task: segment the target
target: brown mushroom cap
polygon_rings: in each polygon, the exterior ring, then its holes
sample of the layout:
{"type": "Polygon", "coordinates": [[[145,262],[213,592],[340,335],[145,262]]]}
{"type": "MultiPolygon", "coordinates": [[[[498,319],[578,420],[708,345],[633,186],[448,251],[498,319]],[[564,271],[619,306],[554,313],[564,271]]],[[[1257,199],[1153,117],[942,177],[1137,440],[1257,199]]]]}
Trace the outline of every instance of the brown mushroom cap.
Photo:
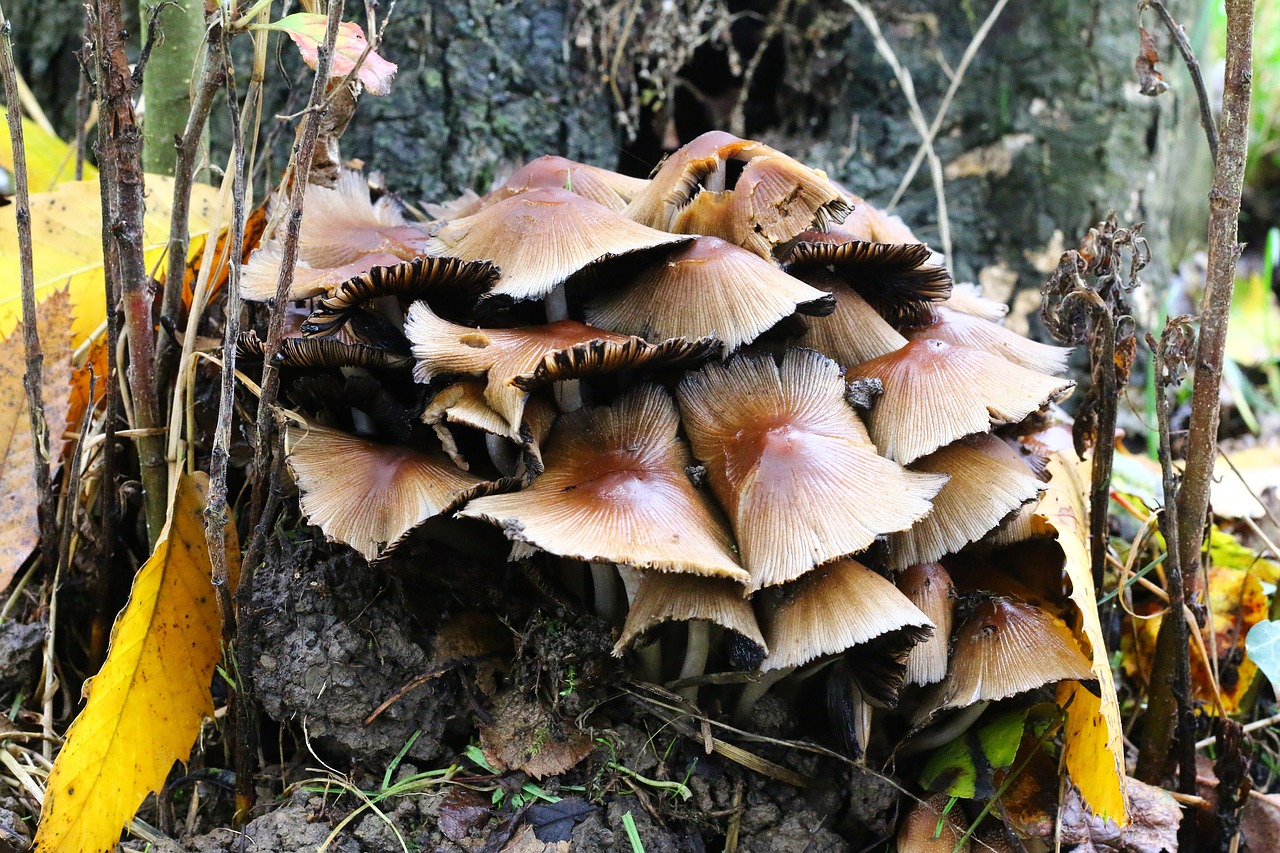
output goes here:
{"type": "Polygon", "coordinates": [[[954,587],[949,574],[940,563],[926,563],[908,567],[895,578],[895,583],[908,599],[926,615],[937,628],[931,637],[912,648],[906,661],[906,683],[924,685],[939,682],[946,676],[955,600],[954,587]]]}
{"type": "MultiPolygon", "coordinates": [[[[329,338],[286,337],[281,343],[281,348],[272,363],[277,367],[310,368],[314,369],[325,368],[352,367],[398,370],[409,368],[413,362],[411,358],[381,348],[329,338]]],[[[237,342],[238,357],[250,360],[260,360],[265,356],[266,342],[260,339],[254,330],[241,334],[237,342]]]]}
{"type": "Polygon", "coordinates": [[[629,392],[612,406],[584,409],[560,416],[544,450],[545,471],[526,489],[514,494],[482,498],[471,503],[459,514],[500,523],[509,539],[526,542],[555,554],[590,561],[617,563],[642,568],[724,577],[745,582],[748,576],[734,558],[732,539],[709,499],[694,487],[686,471],[692,459],[677,434],[679,421],[674,404],[664,390],[650,384],[629,392]]]}
{"type": "Polygon", "coordinates": [[[983,296],[978,286],[971,283],[959,283],[953,285],[951,294],[943,304],[954,310],[993,322],[1001,322],[1007,314],[1009,309],[1005,304],[983,296]]]}
{"type": "Polygon", "coordinates": [[[813,350],[794,348],[786,353],[780,368],[769,356],[738,356],[726,365],[712,364],[684,378],[678,390],[684,425],[696,455],[706,466],[711,487],[730,515],[753,590],[795,579],[820,563],[862,550],[882,534],[904,529],[931,510],[930,499],[941,487],[945,477],[911,473],[877,454],[856,414],[844,399],[844,386],[838,365],[813,350]]]}
{"type": "Polygon", "coordinates": [[[715,237],[699,237],[661,262],[643,271],[625,287],[596,297],[587,307],[586,317],[594,325],[651,339],[716,337],[723,341],[731,352],[799,310],[805,313],[826,313],[834,304],[833,297],[793,277],[754,254],[715,237]]]}
{"type": "Polygon", "coordinates": [[[393,296],[405,304],[421,298],[431,304],[465,310],[473,306],[497,282],[499,271],[493,264],[477,261],[464,261],[454,258],[421,258],[408,262],[374,266],[344,281],[317,303],[312,314],[302,328],[305,333],[313,335],[331,335],[348,322],[353,314],[369,302],[380,297],[393,296]]]}
{"type": "Polygon", "coordinates": [[[916,801],[900,824],[896,840],[896,850],[900,853],[969,853],[972,849],[970,842],[966,839],[966,827],[956,817],[956,812],[947,812],[950,799],[946,794],[937,794],[925,800],[916,801]]]}
{"type": "Polygon", "coordinates": [[[298,244],[299,260],[314,267],[333,268],[353,263],[363,256],[373,254],[393,255],[403,261],[426,254],[428,236],[425,226],[411,224],[403,217],[395,200],[386,196],[372,203],[368,184],[360,173],[348,170],[341,174],[334,189],[312,184],[307,187],[298,244]]]}
{"type": "Polygon", "coordinates": [[[836,303],[835,311],[827,316],[806,319],[807,330],[794,343],[819,351],[844,367],[851,367],[900,349],[908,341],[852,288],[838,276],[827,270],[816,269],[801,271],[802,279],[819,288],[830,292],[836,303]]]}
{"type": "Polygon", "coordinates": [[[930,636],[935,625],[888,580],[853,559],[841,559],[815,568],[799,580],[771,591],[758,611],[770,653],[760,668],[765,671],[798,666],[827,655],[836,654],[896,632],[902,637],[904,649],[930,636]]]}
{"type": "Polygon", "coordinates": [[[947,298],[951,291],[951,277],[944,267],[931,265],[929,247],[919,243],[899,244],[853,241],[844,243],[820,242],[799,243],[792,248],[788,257],[788,270],[797,276],[805,269],[819,268],[833,271],[887,319],[894,323],[918,323],[930,318],[933,305],[947,298]]]}
{"type": "Polygon", "coordinates": [[[648,187],[634,198],[624,214],[653,227],[680,233],[718,236],[769,259],[774,247],[787,242],[810,227],[825,228],[832,222],[838,222],[849,212],[848,202],[827,176],[766,145],[714,130],[697,138],[662,162],[648,187]],[[726,163],[731,160],[746,164],[732,188],[725,184],[726,163]]]}
{"type": "Polygon", "coordinates": [[[1016,452],[1000,439],[986,432],[963,438],[911,463],[909,470],[947,475],[951,477],[933,500],[934,511],[907,530],[890,535],[889,567],[901,569],[914,564],[934,561],[980,539],[1011,513],[1038,498],[1046,487],[1027,467],[1016,452]]]}
{"type": "Polygon", "coordinates": [[[717,353],[719,342],[707,340],[689,341],[678,339],[656,344],[567,320],[541,326],[504,329],[478,329],[451,323],[435,315],[423,301],[412,304],[404,327],[418,361],[414,373],[418,382],[427,383],[440,376],[463,375],[487,375],[485,398],[489,406],[508,421],[510,435],[518,431],[527,391],[552,381],[587,377],[642,365],[657,366],[699,362],[717,353]]]}
{"type": "Polygon", "coordinates": [[[1049,401],[1060,397],[1075,384],[1030,370],[988,353],[933,339],[915,340],[894,352],[849,369],[849,379],[880,379],[885,391],[868,416],[868,427],[877,447],[890,459],[906,464],[965,435],[988,431],[992,426],[1019,422],[1049,401]]]}
{"type": "Polygon", "coordinates": [[[1047,684],[1069,679],[1088,680],[1094,678],[1091,665],[1071,631],[1065,624],[1042,609],[1005,597],[991,597],[978,604],[963,621],[954,636],[950,667],[946,678],[938,687],[932,702],[923,705],[916,719],[927,719],[938,711],[969,706],[979,702],[1000,700],[1047,684]]]}
{"type": "Polygon", "coordinates": [[[473,212],[516,195],[536,189],[549,188],[566,190],[617,212],[621,212],[634,197],[648,186],[649,180],[629,176],[555,155],[544,155],[529,162],[516,171],[501,185],[480,199],[473,212]]]}
{"type": "MultiPolygon", "coordinates": [[[[303,262],[296,264],[289,295],[290,300],[306,299],[328,294],[346,281],[380,265],[401,263],[401,258],[387,253],[372,253],[358,257],[349,263],[330,268],[317,268],[303,262]]],[[[247,263],[243,265],[239,292],[242,300],[263,302],[274,299],[283,261],[283,249],[278,241],[270,240],[265,242],[252,252],[247,263]]]]}
{"type": "Polygon", "coordinates": [[[465,471],[468,466],[458,453],[457,443],[449,424],[460,425],[505,438],[519,445],[525,456],[526,470],[531,474],[541,473],[542,468],[540,445],[549,433],[558,411],[552,399],[533,395],[528,398],[523,413],[523,421],[519,429],[513,431],[505,419],[489,406],[484,395],[486,384],[484,380],[472,377],[463,377],[442,389],[431,399],[421,415],[422,422],[432,426],[449,456],[465,471]]]}
{"type": "Polygon", "coordinates": [[[546,188],[528,191],[496,203],[472,215],[445,224],[430,241],[428,254],[495,263],[501,270],[501,280],[489,295],[519,301],[544,298],[570,277],[599,262],[621,255],[687,242],[688,237],[658,231],[628,219],[596,203],[562,189],[546,188]]]}
{"type": "Polygon", "coordinates": [[[492,484],[460,470],[441,454],[424,453],[402,446],[385,445],[311,423],[288,422],[285,426],[286,460],[299,488],[302,511],[310,522],[319,527],[329,539],[346,543],[371,561],[381,557],[406,534],[428,518],[446,512],[492,484]]]}
{"type": "Polygon", "coordinates": [[[743,596],[741,584],[727,579],[670,573],[645,573],[641,579],[613,654],[618,657],[642,635],[663,622],[702,620],[714,623],[741,636],[760,649],[760,658],[768,652],[752,607],[743,596]]]}
{"type": "Polygon", "coordinates": [[[931,338],[992,353],[1028,369],[1051,375],[1058,375],[1064,372],[1073,349],[1045,344],[1033,341],[995,322],[950,308],[945,303],[934,306],[932,320],[903,332],[911,340],[931,338]]]}

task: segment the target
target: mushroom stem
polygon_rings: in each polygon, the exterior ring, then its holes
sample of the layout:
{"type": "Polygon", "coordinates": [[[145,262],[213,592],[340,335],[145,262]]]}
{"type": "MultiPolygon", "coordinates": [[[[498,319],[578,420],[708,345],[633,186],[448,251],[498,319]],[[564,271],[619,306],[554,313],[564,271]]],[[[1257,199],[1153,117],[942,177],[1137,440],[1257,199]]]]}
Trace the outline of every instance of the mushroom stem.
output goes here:
{"type": "Polygon", "coordinates": [[[962,709],[943,722],[927,729],[915,736],[898,750],[897,754],[904,757],[941,746],[954,740],[970,728],[990,703],[983,700],[962,709]]]}
{"type": "MultiPolygon", "coordinates": [[[[583,405],[579,380],[564,380],[554,383],[553,391],[560,410],[567,413],[580,409],[583,405]]],[[[562,281],[545,298],[544,307],[548,323],[553,323],[569,319],[565,285],[562,281]]]]}
{"type": "Polygon", "coordinates": [[[636,657],[639,675],[646,681],[657,684],[661,683],[662,661],[662,646],[661,639],[655,637],[652,642],[636,649],[636,657]]]}
{"type": "Polygon", "coordinates": [[[618,616],[616,602],[618,595],[619,580],[617,570],[612,564],[593,562],[589,564],[593,583],[594,609],[596,616],[612,625],[618,616]]]}
{"type": "Polygon", "coordinates": [[[485,442],[489,457],[501,476],[512,476],[516,473],[518,461],[516,451],[512,443],[503,437],[492,433],[485,433],[485,442]]]}
{"type": "Polygon", "coordinates": [[[715,170],[706,176],[704,183],[705,189],[710,192],[724,192],[727,184],[727,163],[722,160],[718,160],[715,170]]]}
{"type": "Polygon", "coordinates": [[[762,696],[778,681],[792,672],[795,667],[785,667],[761,673],[758,680],[745,685],[735,708],[733,717],[735,725],[742,726],[748,724],[755,705],[762,696]]]}
{"type": "MultiPolygon", "coordinates": [[[[687,637],[685,655],[678,678],[682,680],[699,676],[705,672],[711,637],[711,622],[701,619],[692,619],[687,622],[687,637]]],[[[688,686],[678,691],[685,699],[697,703],[698,686],[688,686]]]]}

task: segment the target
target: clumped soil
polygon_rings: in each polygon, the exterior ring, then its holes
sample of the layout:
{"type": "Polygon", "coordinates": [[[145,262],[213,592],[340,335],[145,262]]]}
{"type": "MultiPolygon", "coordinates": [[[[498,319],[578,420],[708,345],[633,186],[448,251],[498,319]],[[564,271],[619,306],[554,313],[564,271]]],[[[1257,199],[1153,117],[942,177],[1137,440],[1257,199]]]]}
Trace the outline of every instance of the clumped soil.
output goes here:
{"type": "MultiPolygon", "coordinates": [[[[834,757],[712,730],[679,713],[679,698],[632,681],[628,667],[610,654],[617,632],[561,591],[567,567],[556,563],[508,563],[506,542],[491,529],[470,522],[435,521],[418,531],[386,560],[372,566],[304,526],[278,534],[254,585],[256,647],[241,654],[265,713],[257,809],[241,835],[229,829],[231,800],[226,779],[208,771],[171,784],[161,808],[148,810],[180,842],[152,848],[167,853],[240,851],[332,851],[339,853],[394,851],[632,851],[626,822],[633,823],[647,853],[721,851],[732,835],[743,853],[849,851],[886,838],[896,811],[896,792],[879,778],[834,757]],[[707,751],[712,734],[778,766],[767,772],[809,785],[797,787],[707,751]],[[195,819],[186,823],[192,790],[201,796],[195,819]],[[376,800],[376,812],[352,788],[376,800]]],[[[758,705],[752,728],[781,740],[800,734],[804,725],[783,702],[768,697],[758,705]]],[[[703,688],[703,705],[720,719],[736,688],[703,688]]]]}

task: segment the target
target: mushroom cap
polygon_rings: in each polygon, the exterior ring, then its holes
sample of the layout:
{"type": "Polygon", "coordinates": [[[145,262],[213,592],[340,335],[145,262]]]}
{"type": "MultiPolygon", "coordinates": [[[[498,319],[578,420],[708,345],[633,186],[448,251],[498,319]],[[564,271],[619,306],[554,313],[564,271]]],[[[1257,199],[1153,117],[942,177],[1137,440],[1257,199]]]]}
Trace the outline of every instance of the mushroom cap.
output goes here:
{"type": "Polygon", "coordinates": [[[284,426],[286,460],[299,488],[302,513],[330,539],[347,544],[371,561],[385,555],[404,535],[427,519],[446,512],[493,484],[460,470],[442,454],[420,452],[407,447],[382,444],[314,424],[289,422],[284,426]]]}
{"type": "Polygon", "coordinates": [[[590,324],[651,339],[717,337],[732,351],[749,342],[794,312],[815,313],[834,306],[833,297],[783,272],[773,264],[733,244],[714,237],[698,237],[660,262],[645,270],[623,288],[599,295],[587,305],[586,316],[590,324]]]}
{"type": "Polygon", "coordinates": [[[685,428],[696,455],[706,466],[710,486],[729,514],[753,590],[795,579],[817,564],[866,549],[877,536],[906,528],[931,510],[930,500],[946,481],[943,476],[913,473],[878,455],[857,415],[845,401],[839,366],[812,350],[793,348],[786,352],[780,368],[770,356],[737,356],[725,365],[713,363],[681,380],[678,392],[685,428]]]}
{"type": "Polygon", "coordinates": [[[531,190],[493,204],[468,217],[449,222],[437,231],[428,246],[428,254],[491,262],[501,267],[501,279],[489,295],[519,301],[544,298],[570,277],[595,264],[621,255],[688,242],[688,237],[654,230],[624,217],[603,206],[563,189],[546,188],[531,190]]]}
{"type": "Polygon", "coordinates": [[[895,848],[901,853],[969,853],[972,849],[970,842],[965,838],[966,828],[956,817],[955,813],[949,813],[947,809],[951,798],[944,794],[937,794],[925,800],[917,800],[899,825],[895,848]]]}
{"type": "Polygon", "coordinates": [[[920,323],[930,317],[933,304],[946,299],[951,293],[951,276],[944,267],[931,265],[929,247],[918,243],[896,244],[859,241],[841,243],[823,242],[801,242],[792,248],[788,257],[788,270],[796,274],[803,269],[816,267],[834,272],[854,289],[883,316],[894,323],[920,323]]]}
{"type": "Polygon", "coordinates": [[[900,569],[914,564],[934,561],[980,539],[1017,509],[1036,500],[1046,487],[1022,461],[1018,453],[1000,439],[988,433],[979,433],[961,439],[911,463],[909,470],[949,475],[949,479],[933,500],[934,511],[907,530],[890,535],[890,567],[900,569]]]}
{"type": "MultiPolygon", "coordinates": [[[[346,281],[380,265],[401,263],[400,257],[382,252],[377,252],[357,257],[349,263],[329,268],[318,268],[301,261],[295,266],[294,277],[289,293],[289,300],[307,299],[327,294],[346,281]]],[[[242,267],[239,295],[246,301],[267,301],[274,300],[283,262],[283,247],[278,241],[268,240],[256,248],[242,267]]]]}
{"type": "Polygon", "coordinates": [[[696,363],[712,356],[720,349],[717,341],[675,339],[656,344],[568,320],[538,326],[503,329],[480,329],[451,323],[435,315],[426,303],[419,301],[411,306],[405,328],[417,361],[414,379],[425,384],[440,376],[465,375],[487,375],[485,398],[490,407],[509,422],[508,436],[518,432],[527,391],[552,381],[588,377],[633,367],[696,363]]]}
{"type": "Polygon", "coordinates": [[[701,620],[712,622],[743,637],[759,649],[761,659],[768,651],[752,607],[743,596],[741,584],[728,579],[669,573],[643,573],[613,654],[618,657],[642,635],[663,622],[701,620]]]}
{"type": "Polygon", "coordinates": [[[954,586],[946,569],[939,562],[912,565],[897,575],[895,582],[900,591],[935,624],[936,630],[932,636],[912,648],[906,661],[906,683],[924,685],[941,681],[946,675],[955,601],[954,586]]]}
{"type": "Polygon", "coordinates": [[[794,343],[819,351],[846,368],[854,366],[897,350],[906,344],[907,340],[852,288],[838,276],[828,270],[812,269],[799,272],[804,280],[830,293],[835,300],[836,308],[830,315],[806,319],[807,330],[794,343]]]}
{"type": "Polygon", "coordinates": [[[1010,310],[1007,305],[984,296],[978,286],[972,283],[958,283],[953,285],[951,294],[943,304],[954,310],[994,322],[1001,322],[1010,310]]]}
{"type": "Polygon", "coordinates": [[[610,170],[577,162],[557,155],[544,155],[528,162],[511,175],[505,182],[480,199],[473,212],[516,195],[536,189],[549,188],[566,190],[617,212],[624,210],[629,202],[650,183],[647,179],[630,177],[610,170]]]}
{"type": "MultiPolygon", "coordinates": [[[[286,337],[282,340],[281,347],[272,363],[277,367],[309,368],[316,369],[324,368],[357,367],[376,369],[403,369],[412,365],[412,358],[380,348],[357,343],[349,343],[333,338],[286,337]]],[[[265,355],[266,342],[260,339],[254,330],[240,334],[237,343],[238,356],[250,360],[261,360],[265,355]]]]}
{"type": "Polygon", "coordinates": [[[486,384],[484,380],[469,376],[460,378],[435,394],[421,415],[422,422],[432,426],[448,454],[461,468],[467,468],[458,455],[457,443],[448,424],[461,425],[505,438],[519,445],[525,456],[526,469],[531,474],[541,473],[542,467],[540,445],[549,433],[559,411],[551,399],[535,395],[529,397],[523,410],[522,423],[518,430],[512,430],[508,422],[488,405],[484,395],[486,384]]]}
{"type": "Polygon", "coordinates": [[[849,369],[849,379],[880,379],[885,391],[868,416],[868,429],[877,446],[888,458],[906,464],[965,435],[989,431],[991,426],[1019,422],[1051,400],[1056,399],[1074,387],[1074,383],[1021,367],[995,355],[933,339],[913,340],[897,351],[849,369]]]}
{"type": "Polygon", "coordinates": [[[420,258],[410,261],[374,266],[342,282],[326,297],[318,301],[309,319],[302,327],[305,333],[313,335],[331,335],[348,322],[353,314],[369,301],[386,296],[395,296],[405,304],[421,298],[439,310],[451,308],[464,311],[473,307],[498,279],[498,269],[490,263],[478,261],[464,261],[454,258],[420,258]]]}
{"type": "Polygon", "coordinates": [[[827,655],[836,654],[899,631],[907,646],[928,638],[935,624],[888,580],[853,559],[841,559],[818,567],[800,579],[770,592],[759,611],[765,639],[771,651],[760,668],[765,671],[798,666],[827,655]]]}
{"type": "Polygon", "coordinates": [[[769,259],[773,249],[813,226],[822,229],[846,216],[850,206],[836,186],[825,175],[762,143],[741,139],[717,130],[701,135],[666,159],[659,167],[648,187],[634,198],[624,214],[650,226],[680,233],[718,236],[769,259]],[[745,163],[734,185],[720,190],[707,188],[708,179],[715,174],[723,178],[729,160],[745,163]]]}
{"type": "Polygon", "coordinates": [[[392,255],[402,260],[409,260],[427,253],[428,234],[425,226],[411,224],[404,218],[395,199],[384,197],[372,203],[368,183],[359,172],[344,169],[334,189],[313,184],[307,186],[298,241],[299,259],[314,267],[334,268],[353,263],[363,256],[373,254],[392,255]]]}
{"type": "Polygon", "coordinates": [[[946,679],[937,686],[933,701],[923,704],[915,719],[923,720],[942,710],[969,706],[979,702],[1000,700],[1047,684],[1069,679],[1085,681],[1094,678],[1090,662],[1069,628],[1044,610],[1009,597],[989,597],[974,607],[955,632],[950,667],[946,679]]]}
{"type": "Polygon", "coordinates": [[[995,322],[953,309],[945,303],[934,306],[932,320],[903,332],[911,340],[931,338],[992,353],[1028,369],[1051,375],[1059,375],[1064,372],[1073,349],[1036,342],[995,322]]]}
{"type": "Polygon", "coordinates": [[[629,392],[612,406],[583,409],[560,416],[543,452],[545,471],[523,491],[475,500],[460,512],[463,516],[488,519],[502,526],[508,538],[529,543],[554,554],[590,561],[609,562],[641,568],[716,576],[744,582],[749,578],[733,556],[733,541],[712,502],[691,483],[686,469],[692,463],[687,449],[677,435],[679,420],[674,403],[663,389],[649,384],[629,392]]]}

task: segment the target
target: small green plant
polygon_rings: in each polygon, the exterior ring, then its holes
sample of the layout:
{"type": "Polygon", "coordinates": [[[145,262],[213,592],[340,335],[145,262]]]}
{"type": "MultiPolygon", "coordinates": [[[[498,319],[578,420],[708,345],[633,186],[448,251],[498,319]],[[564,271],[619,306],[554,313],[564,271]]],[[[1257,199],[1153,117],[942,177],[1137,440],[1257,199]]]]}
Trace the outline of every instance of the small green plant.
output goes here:
{"type": "Polygon", "coordinates": [[[645,853],[645,849],[641,840],[633,817],[631,812],[627,811],[622,818],[622,822],[632,849],[633,853],[645,853]]]}

